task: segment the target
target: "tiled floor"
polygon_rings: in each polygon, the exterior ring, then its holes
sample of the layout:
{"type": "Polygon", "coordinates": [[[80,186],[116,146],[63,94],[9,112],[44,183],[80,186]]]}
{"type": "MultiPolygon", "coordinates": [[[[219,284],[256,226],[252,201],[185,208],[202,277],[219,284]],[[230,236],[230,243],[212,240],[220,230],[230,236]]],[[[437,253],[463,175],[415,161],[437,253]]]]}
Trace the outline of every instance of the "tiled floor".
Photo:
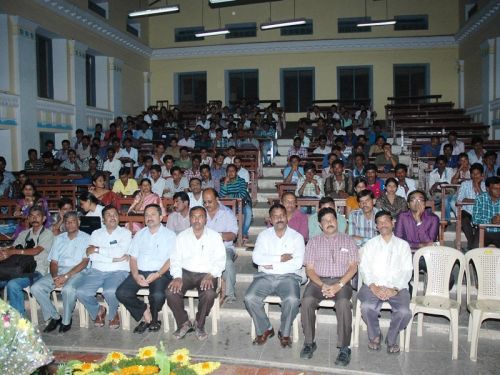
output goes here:
{"type": "MultiPolygon", "coordinates": [[[[170,353],[179,348],[188,348],[195,360],[214,360],[222,362],[225,366],[217,373],[224,374],[297,374],[301,373],[332,374],[428,374],[437,375],[464,374],[500,374],[500,332],[496,327],[492,329],[486,324],[481,331],[477,362],[469,361],[469,344],[466,337],[467,329],[463,324],[459,329],[459,357],[454,362],[451,358],[451,344],[449,340],[447,324],[428,323],[428,319],[424,320],[424,337],[416,337],[416,326],[412,329],[411,352],[397,355],[390,355],[385,352],[385,348],[379,352],[370,352],[367,348],[366,332],[362,332],[360,339],[360,347],[352,349],[352,363],[345,369],[333,365],[337,354],[336,341],[336,325],[328,323],[319,323],[317,333],[318,348],[312,360],[304,360],[300,358],[300,353],[303,337],[289,349],[282,349],[277,339],[273,338],[264,346],[255,346],[251,344],[250,333],[250,321],[248,317],[223,317],[219,324],[219,333],[215,336],[209,336],[208,340],[200,342],[191,334],[181,341],[174,340],[171,333],[156,332],[139,335],[126,331],[91,327],[87,329],[80,329],[76,320],[73,328],[65,334],[53,333],[41,335],[45,341],[55,352],[106,353],[112,350],[118,350],[134,355],[139,347],[158,344],[162,341],[170,353]]],[[[274,318],[271,320],[276,330],[280,322],[274,318]]],[[[210,320],[206,325],[210,333],[210,320]]]]}

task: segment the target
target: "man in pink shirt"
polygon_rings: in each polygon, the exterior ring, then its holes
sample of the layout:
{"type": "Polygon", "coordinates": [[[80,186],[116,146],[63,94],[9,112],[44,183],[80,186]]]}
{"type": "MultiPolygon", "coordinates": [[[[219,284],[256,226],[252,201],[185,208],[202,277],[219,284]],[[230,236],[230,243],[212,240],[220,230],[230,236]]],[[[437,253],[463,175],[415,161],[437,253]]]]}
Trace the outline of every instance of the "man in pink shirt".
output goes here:
{"type": "Polygon", "coordinates": [[[298,232],[304,237],[304,241],[307,242],[309,237],[308,222],[308,216],[297,209],[297,198],[293,192],[286,192],[282,195],[281,202],[285,207],[287,212],[288,226],[298,232]]]}

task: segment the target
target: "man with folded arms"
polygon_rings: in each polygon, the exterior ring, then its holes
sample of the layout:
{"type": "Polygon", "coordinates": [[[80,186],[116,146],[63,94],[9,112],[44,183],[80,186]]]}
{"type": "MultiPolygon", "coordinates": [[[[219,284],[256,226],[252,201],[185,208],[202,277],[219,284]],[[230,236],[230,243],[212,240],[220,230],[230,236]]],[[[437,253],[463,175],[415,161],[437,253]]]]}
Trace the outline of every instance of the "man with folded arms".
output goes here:
{"type": "Polygon", "coordinates": [[[302,267],[305,247],[303,236],[288,226],[287,211],[282,204],[274,204],[269,211],[270,219],[273,226],[261,232],[258,236],[253,253],[253,261],[258,267],[258,271],[246,293],[244,301],[246,307],[254,322],[257,335],[253,343],[259,345],[265,344],[269,338],[274,336],[274,330],[264,309],[264,299],[272,294],[281,297],[281,323],[278,335],[282,348],[291,347],[290,333],[292,324],[299,311],[300,299],[300,289],[301,277],[298,273],[302,267]]]}
{"type": "Polygon", "coordinates": [[[85,253],[85,251],[88,245],[90,236],[86,233],[79,230],[79,220],[76,212],[71,211],[64,214],[63,221],[66,231],[57,236],[54,241],[48,257],[50,273],[46,275],[32,285],[31,292],[40,305],[42,310],[43,317],[45,321],[50,320],[43,332],[49,332],[54,331],[59,325],[59,332],[67,332],[71,327],[72,315],[76,302],[76,285],[83,269],[88,265],[89,261],[85,253]],[[53,304],[50,297],[51,293],[55,288],[62,288],[61,292],[63,304],[63,315],[62,318],[53,304]]]}
{"type": "Polygon", "coordinates": [[[190,219],[191,227],[178,234],[176,246],[171,259],[171,272],[173,279],[166,292],[168,305],[173,312],[178,328],[173,334],[176,339],[180,339],[194,329],[196,336],[199,340],[205,340],[208,336],[204,328],[206,318],[210,312],[216,298],[217,278],[221,276],[226,263],[226,250],[221,235],[215,231],[206,227],[207,215],[206,209],[198,205],[190,210],[190,219]],[[184,296],[187,290],[197,288],[199,295],[198,311],[194,323],[190,321],[184,306],[184,296]]]}
{"type": "Polygon", "coordinates": [[[86,253],[91,261],[91,268],[83,271],[76,285],[78,299],[89,312],[91,319],[95,321],[95,326],[100,327],[105,326],[106,312],[110,328],[115,329],[120,328],[120,320],[118,312],[119,303],[116,297],[116,290],[129,274],[129,262],[128,251],[132,238],[131,232],[127,229],[119,226],[119,216],[118,211],[114,206],[108,205],[102,211],[104,227],[92,232],[86,253]],[[107,312],[105,307],[99,304],[96,298],[96,291],[102,287],[102,293],[110,311],[107,312]]]}
{"type": "Polygon", "coordinates": [[[357,296],[361,302],[361,309],[362,317],[368,326],[369,350],[380,350],[382,341],[382,335],[379,324],[379,315],[382,304],[388,301],[392,310],[390,325],[386,338],[387,352],[391,354],[399,353],[400,347],[396,342],[400,331],[405,329],[412,317],[409,307],[410,301],[410,294],[408,290],[408,284],[413,274],[412,255],[409,243],[397,237],[393,233],[394,222],[390,213],[386,211],[380,211],[375,216],[376,227],[380,234],[370,240],[363,246],[359,269],[363,284],[357,296]]]}
{"type": "Polygon", "coordinates": [[[352,291],[350,281],[357,271],[358,257],[358,248],[353,240],[349,235],[338,232],[337,214],[334,208],[327,207],[319,210],[318,218],[323,234],[312,238],[306,246],[304,261],[307,275],[310,280],[303,294],[301,306],[301,318],[305,339],[304,346],[300,354],[301,358],[311,359],[317,346],[314,340],[315,334],[316,312],[320,302],[325,299],[333,299],[335,303],[335,310],[337,318],[337,327],[338,341],[337,345],[340,349],[335,364],[345,366],[349,364],[351,351],[349,347],[350,343],[352,327],[352,305],[351,301],[352,291]]]}
{"type": "Polygon", "coordinates": [[[143,333],[148,329],[152,331],[158,331],[162,325],[158,318],[158,313],[162,308],[165,301],[165,290],[171,280],[170,269],[170,260],[172,252],[175,247],[176,239],[175,233],[161,224],[162,210],[160,206],[155,204],[150,204],[145,207],[144,216],[146,226],[135,234],[129,249],[130,264],[130,274],[117,289],[116,294],[117,299],[126,307],[136,321],[142,320],[134,330],[134,333],[143,333]],[[148,304],[137,296],[137,292],[142,288],[149,289],[148,304]]]}

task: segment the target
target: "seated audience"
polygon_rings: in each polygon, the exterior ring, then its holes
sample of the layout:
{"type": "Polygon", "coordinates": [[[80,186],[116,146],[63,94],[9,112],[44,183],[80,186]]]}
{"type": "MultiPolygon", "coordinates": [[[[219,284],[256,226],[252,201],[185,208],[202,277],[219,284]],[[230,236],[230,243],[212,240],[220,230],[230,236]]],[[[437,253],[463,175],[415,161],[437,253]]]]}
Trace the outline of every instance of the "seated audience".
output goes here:
{"type": "Polygon", "coordinates": [[[319,143],[318,147],[315,148],[313,152],[313,154],[326,155],[330,153],[331,153],[332,150],[330,146],[327,146],[327,139],[325,135],[320,135],[318,139],[319,143]]]}
{"type": "Polygon", "coordinates": [[[173,231],[177,234],[190,227],[189,217],[190,201],[188,194],[184,192],[178,192],[173,195],[173,207],[174,211],[168,215],[166,227],[173,231]]]}
{"type": "Polygon", "coordinates": [[[392,146],[388,143],[384,143],[383,148],[383,153],[377,155],[374,163],[380,171],[387,173],[395,168],[399,162],[399,156],[392,154],[392,146]]]}
{"type": "MultiPolygon", "coordinates": [[[[161,214],[163,218],[167,214],[162,202],[161,197],[159,196],[151,190],[152,187],[150,179],[144,178],[140,181],[139,192],[136,194],[132,203],[128,210],[127,214],[139,215],[143,216],[146,207],[153,204],[158,205],[161,209],[162,213],[161,214]]],[[[127,228],[134,234],[144,226],[138,222],[134,222],[132,223],[127,223],[127,228]]]]}
{"type": "Polygon", "coordinates": [[[16,203],[16,209],[13,216],[25,218],[25,220],[19,220],[12,238],[16,239],[20,233],[22,231],[28,228],[26,221],[29,216],[31,208],[37,206],[43,210],[44,214],[44,220],[43,224],[44,228],[49,229],[52,224],[52,218],[50,214],[48,204],[46,199],[40,195],[36,189],[35,184],[27,180],[22,187],[21,192],[21,196],[16,203]]]}
{"type": "Polygon", "coordinates": [[[456,131],[450,131],[448,134],[447,141],[446,141],[441,144],[440,155],[444,155],[444,146],[447,144],[451,144],[453,148],[453,155],[458,155],[465,152],[465,147],[463,142],[458,140],[457,139],[458,136],[456,131]]]}
{"type": "Polygon", "coordinates": [[[69,150],[68,151],[68,155],[67,159],[62,162],[59,167],[60,170],[72,171],[73,172],[86,171],[85,166],[83,162],[77,158],[77,155],[75,150],[71,149],[69,150]]]}
{"type": "MultiPolygon", "coordinates": [[[[472,220],[474,225],[483,224],[500,224],[500,177],[495,176],[486,178],[485,185],[487,191],[478,195],[475,201],[473,208],[472,220]]],[[[488,246],[492,244],[499,249],[500,245],[500,228],[486,228],[485,235],[484,245],[488,246]]],[[[479,247],[479,239],[474,244],[473,248],[479,247]]]]}
{"type": "Polygon", "coordinates": [[[367,189],[373,192],[375,198],[380,198],[384,190],[384,181],[380,178],[377,177],[377,169],[376,165],[372,164],[368,164],[365,169],[367,185],[367,189]]]}
{"type": "Polygon", "coordinates": [[[220,153],[216,153],[215,156],[214,162],[211,169],[211,173],[214,183],[216,191],[220,191],[220,182],[222,178],[226,176],[226,168],[224,165],[224,155],[220,153]]]}
{"type": "Polygon", "coordinates": [[[484,150],[483,145],[483,139],[480,137],[473,137],[471,141],[472,149],[467,152],[468,159],[470,163],[471,164],[478,163],[482,163],[483,161],[483,157],[486,151],[484,150]]]}
{"type": "Polygon", "coordinates": [[[189,182],[189,190],[188,194],[189,200],[189,208],[192,208],[196,206],[203,206],[202,185],[201,179],[196,177],[193,177],[189,182]]]}
{"type": "Polygon", "coordinates": [[[106,188],[106,184],[105,175],[101,172],[94,175],[92,179],[92,186],[87,190],[91,193],[101,202],[103,206],[112,205],[118,208],[120,207],[118,195],[112,191],[106,188]]]}
{"type": "Polygon", "coordinates": [[[370,146],[369,152],[369,156],[372,157],[376,157],[379,155],[383,155],[384,151],[383,147],[386,142],[386,139],[382,136],[377,136],[375,143],[370,146]]]}
{"type": "MultiPolygon", "coordinates": [[[[447,167],[447,161],[445,156],[441,155],[436,158],[436,168],[430,172],[429,177],[429,192],[435,204],[435,207],[438,208],[441,206],[441,185],[446,184],[451,184],[451,179],[454,173],[452,168],[447,167]]],[[[445,202],[445,219],[450,221],[452,207],[451,202],[453,194],[448,194],[447,199],[445,202]]]]}
{"type": "Polygon", "coordinates": [[[153,160],[152,156],[148,155],[146,156],[145,156],[143,160],[143,164],[137,168],[135,173],[134,178],[137,182],[145,178],[151,179],[151,169],[153,165],[153,160]]]}
{"type": "Polygon", "coordinates": [[[258,271],[247,291],[244,299],[245,305],[254,323],[256,331],[256,337],[252,343],[259,345],[265,344],[268,338],[274,337],[274,330],[264,309],[263,300],[270,295],[278,295],[281,299],[281,322],[278,336],[282,348],[292,347],[291,332],[292,323],[299,312],[301,276],[298,274],[303,264],[305,248],[303,238],[300,234],[287,225],[288,211],[280,204],[274,204],[269,211],[270,219],[273,226],[264,230],[259,234],[253,251],[252,260],[258,267],[258,271]]]}
{"type": "Polygon", "coordinates": [[[388,211],[393,218],[397,219],[399,213],[408,210],[408,207],[406,199],[402,197],[397,195],[398,183],[395,178],[388,178],[385,183],[385,193],[381,197],[377,199],[376,203],[376,207],[381,210],[388,211]]]}
{"type": "Polygon", "coordinates": [[[453,154],[453,146],[450,144],[445,144],[443,150],[443,154],[442,156],[446,157],[447,161],[446,167],[452,168],[456,168],[458,166],[458,162],[459,156],[453,154]]]}
{"type": "Polygon", "coordinates": [[[120,149],[120,151],[117,157],[122,163],[124,167],[127,167],[132,168],[137,165],[138,159],[138,151],[136,148],[132,147],[132,140],[129,138],[125,138],[123,141],[123,145],[124,147],[120,149]]]}
{"type": "Polygon", "coordinates": [[[353,178],[362,177],[364,177],[366,173],[365,166],[365,155],[362,153],[358,153],[354,154],[354,160],[352,168],[352,174],[353,178]]]}
{"type": "Polygon", "coordinates": [[[110,175],[110,179],[113,180],[117,180],[119,177],[119,173],[122,167],[122,163],[119,159],[115,157],[115,150],[111,147],[107,149],[107,159],[104,161],[103,166],[103,172],[108,172],[110,175]]]}
{"type": "Polygon", "coordinates": [[[423,144],[420,149],[419,154],[420,157],[436,158],[439,155],[441,147],[438,136],[432,136],[430,140],[430,143],[423,144]]]}
{"type": "Polygon", "coordinates": [[[293,144],[288,151],[287,155],[289,160],[292,155],[296,155],[300,157],[301,159],[306,158],[307,158],[308,154],[307,148],[303,147],[301,143],[301,139],[299,137],[295,137],[293,141],[293,144]]]}
{"type": "Polygon", "coordinates": [[[360,208],[359,207],[359,206],[357,198],[357,193],[358,193],[366,189],[367,189],[367,183],[366,178],[362,177],[358,177],[354,179],[353,186],[353,195],[350,195],[346,200],[346,217],[349,217],[350,213],[355,210],[360,208]]]}
{"type": "Polygon", "coordinates": [[[245,181],[248,185],[250,182],[250,174],[248,170],[242,166],[242,161],[241,157],[237,156],[234,159],[234,164],[236,167],[238,176],[245,180],[245,181]]]}
{"type": "MultiPolygon", "coordinates": [[[[327,207],[336,210],[335,203],[334,199],[328,196],[320,198],[318,206],[318,211],[310,215],[308,219],[308,228],[309,238],[312,238],[318,235],[322,234],[322,229],[319,224],[318,216],[320,210],[327,207]]],[[[347,229],[347,222],[344,215],[337,214],[337,231],[340,233],[345,233],[347,229]]]]}
{"type": "Polygon", "coordinates": [[[419,190],[415,190],[408,195],[408,202],[409,210],[401,213],[397,219],[394,232],[395,236],[408,242],[412,250],[415,251],[422,247],[431,246],[438,240],[440,220],[430,209],[426,208],[426,196],[424,192],[419,190]]]}
{"type": "Polygon", "coordinates": [[[215,182],[212,176],[210,166],[206,164],[202,164],[200,167],[201,183],[202,190],[206,189],[207,188],[215,188],[215,182]]]}
{"type": "Polygon", "coordinates": [[[180,150],[179,158],[174,162],[175,166],[179,167],[183,171],[191,168],[192,166],[192,162],[191,157],[189,153],[189,149],[186,147],[181,147],[180,150]]]}
{"type": "Polygon", "coordinates": [[[96,327],[103,327],[107,319],[110,329],[116,329],[120,327],[119,304],[116,294],[116,290],[129,275],[129,261],[128,250],[132,239],[131,232],[125,228],[119,226],[119,212],[115,207],[108,205],[102,210],[104,226],[91,234],[89,245],[86,249],[86,254],[92,266],[82,271],[75,285],[76,297],[85,306],[96,327]],[[102,294],[107,304],[107,308],[99,304],[95,294],[99,288],[103,290],[102,294]]]}
{"type": "Polygon", "coordinates": [[[164,197],[171,197],[177,192],[183,191],[186,192],[189,190],[189,182],[185,176],[184,178],[181,168],[176,166],[171,169],[171,176],[173,177],[166,180],[164,192],[164,197]]]}
{"type": "Polygon", "coordinates": [[[457,167],[455,172],[451,179],[451,183],[454,184],[461,184],[463,181],[470,180],[471,177],[470,172],[470,168],[471,164],[470,164],[468,155],[465,153],[461,153],[463,154],[458,155],[458,167],[457,167]]]}
{"type": "Polygon", "coordinates": [[[357,200],[360,208],[351,212],[348,221],[349,225],[348,230],[349,235],[353,237],[353,238],[360,247],[369,240],[377,235],[377,231],[375,221],[375,215],[379,210],[375,206],[375,198],[373,192],[369,190],[363,190],[357,194],[357,200]]]}
{"type": "Polygon", "coordinates": [[[33,149],[29,149],[28,152],[28,160],[25,161],[24,166],[24,170],[27,171],[34,172],[43,170],[44,167],[43,160],[39,159],[37,150],[33,149]]]}
{"type": "Polygon", "coordinates": [[[416,184],[414,179],[407,178],[408,167],[404,164],[398,164],[395,168],[395,173],[396,179],[398,184],[396,194],[406,200],[409,193],[416,190],[416,184]]]}
{"type": "Polygon", "coordinates": [[[157,317],[165,302],[165,291],[171,280],[171,256],[176,244],[176,235],[161,224],[161,207],[153,204],[146,207],[144,211],[145,226],[134,237],[128,250],[130,270],[130,274],[116,290],[116,297],[125,307],[139,324],[133,332],[141,334],[147,330],[155,332],[161,328],[161,322],[157,317]],[[141,289],[149,289],[148,303],[138,297],[137,292],[141,289]]]}
{"type": "Polygon", "coordinates": [[[81,209],[85,212],[85,216],[92,217],[98,217],[102,219],[102,213],[104,206],[99,203],[101,203],[93,194],[88,192],[83,192],[85,193],[80,194],[79,199],[81,209]]]}
{"type": "Polygon", "coordinates": [[[166,184],[166,179],[161,176],[162,171],[160,166],[158,165],[154,165],[151,167],[150,176],[151,188],[152,192],[156,194],[160,197],[163,197],[164,192],[166,184]]]}
{"type": "Polygon", "coordinates": [[[0,261],[4,261],[14,255],[28,255],[33,256],[36,263],[36,268],[31,277],[19,277],[8,280],[0,280],[0,288],[5,288],[7,292],[7,299],[10,305],[18,311],[22,316],[26,315],[24,304],[24,289],[43,277],[49,269],[48,254],[52,246],[54,236],[50,230],[46,230],[43,226],[46,220],[44,209],[39,206],[32,206],[29,210],[28,220],[29,228],[21,231],[11,247],[0,249],[0,261]]]}
{"type": "Polygon", "coordinates": [[[224,269],[226,261],[226,253],[222,238],[220,234],[206,227],[207,219],[207,211],[202,207],[193,207],[189,214],[191,227],[185,230],[178,235],[171,259],[171,274],[173,279],[166,291],[168,305],[172,311],[178,328],[173,335],[176,339],[181,339],[188,333],[194,330],[196,337],[200,340],[206,340],[208,336],[205,330],[205,321],[213,306],[216,297],[218,280],[224,269]],[[184,306],[184,296],[186,291],[194,288],[198,290],[199,298],[197,314],[194,323],[190,321],[184,306]]]}
{"type": "Polygon", "coordinates": [[[55,238],[48,257],[49,265],[49,273],[44,276],[33,284],[30,289],[32,294],[40,305],[44,321],[49,321],[43,332],[51,332],[59,327],[59,332],[63,333],[69,331],[72,325],[72,316],[76,303],[77,298],[76,293],[78,281],[81,276],[81,272],[86,268],[89,263],[89,259],[86,254],[86,250],[89,242],[90,236],[86,233],[79,230],[79,220],[76,211],[70,211],[65,214],[63,218],[66,231],[55,238]],[[56,288],[61,288],[61,293],[63,305],[63,312],[62,317],[58,312],[51,299],[52,291],[56,288]]]}
{"type": "Polygon", "coordinates": [[[193,155],[191,159],[192,163],[191,167],[189,169],[185,169],[184,172],[184,176],[189,182],[192,178],[196,177],[197,178],[201,178],[200,170],[201,158],[199,155],[193,155]]]}
{"type": "Polygon", "coordinates": [[[303,237],[305,242],[307,242],[309,238],[308,227],[308,216],[301,211],[301,210],[297,208],[297,198],[293,192],[284,192],[281,199],[281,204],[285,207],[287,215],[287,225],[291,228],[300,233],[303,237]]]}
{"type": "Polygon", "coordinates": [[[349,364],[351,351],[349,347],[351,338],[352,326],[352,306],[351,299],[352,295],[351,280],[357,272],[358,256],[358,248],[351,237],[338,231],[337,215],[334,208],[326,207],[320,210],[317,218],[323,233],[311,239],[306,246],[304,260],[307,275],[310,281],[307,285],[301,301],[301,320],[305,338],[303,348],[300,354],[301,358],[310,359],[317,347],[315,340],[316,310],[322,300],[331,299],[335,300],[335,309],[337,320],[337,347],[340,348],[335,364],[345,366],[349,364]]]}
{"type": "Polygon", "coordinates": [[[304,170],[302,166],[300,166],[300,157],[296,155],[292,155],[289,159],[289,165],[284,169],[283,173],[284,179],[284,183],[297,183],[299,179],[303,177],[304,175],[304,170]]]}
{"type": "Polygon", "coordinates": [[[499,175],[499,171],[500,165],[496,164],[497,156],[495,152],[493,151],[488,151],[483,155],[484,177],[486,179],[489,177],[494,177],[499,175]]]}
{"type": "Polygon", "coordinates": [[[57,203],[58,208],[58,212],[54,221],[54,223],[51,228],[53,235],[56,236],[66,231],[64,223],[64,216],[66,213],[74,210],[73,199],[62,197],[57,203]]]}
{"type": "Polygon", "coordinates": [[[331,197],[335,199],[341,198],[345,199],[352,193],[353,189],[353,181],[351,175],[345,171],[344,164],[343,160],[336,160],[332,163],[333,171],[333,175],[331,175],[325,180],[324,187],[325,195],[331,197]]]}
{"type": "Polygon", "coordinates": [[[324,196],[324,192],[323,181],[320,176],[316,175],[316,171],[315,167],[313,163],[309,163],[304,166],[304,176],[300,177],[297,182],[297,186],[295,192],[296,196],[299,197],[320,198],[324,196]]]}
{"type": "Polygon", "coordinates": [[[477,247],[479,239],[476,226],[473,223],[473,206],[477,197],[486,191],[486,186],[483,177],[484,168],[481,163],[476,163],[471,166],[470,171],[471,179],[462,182],[458,191],[457,202],[463,203],[461,214],[461,228],[467,239],[467,250],[474,249],[475,244],[477,247]]]}
{"type": "Polygon", "coordinates": [[[375,217],[377,228],[380,234],[367,242],[363,247],[359,269],[363,282],[358,297],[361,302],[361,314],[368,327],[368,349],[373,350],[380,350],[382,343],[382,334],[379,323],[379,316],[381,307],[384,302],[388,302],[392,308],[390,325],[386,336],[387,352],[392,355],[400,352],[400,348],[397,342],[400,331],[404,330],[411,320],[412,316],[410,309],[410,294],[408,290],[408,284],[413,274],[412,254],[408,243],[393,234],[394,220],[387,211],[379,211],[375,217]]]}
{"type": "Polygon", "coordinates": [[[136,180],[132,178],[129,178],[130,173],[130,169],[127,167],[122,167],[119,172],[119,179],[114,182],[112,190],[113,192],[122,196],[131,196],[139,189],[136,180]]]}

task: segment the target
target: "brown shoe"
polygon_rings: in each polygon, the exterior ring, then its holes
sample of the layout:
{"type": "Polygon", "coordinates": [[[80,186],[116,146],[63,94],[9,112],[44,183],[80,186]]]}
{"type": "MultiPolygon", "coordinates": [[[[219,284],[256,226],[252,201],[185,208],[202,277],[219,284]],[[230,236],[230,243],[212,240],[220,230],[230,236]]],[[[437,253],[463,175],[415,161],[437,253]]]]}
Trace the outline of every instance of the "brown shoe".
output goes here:
{"type": "Polygon", "coordinates": [[[268,338],[272,338],[275,334],[274,329],[272,328],[267,330],[261,335],[256,336],[256,337],[253,342],[253,344],[262,345],[266,343],[268,338]]]}
{"type": "Polygon", "coordinates": [[[292,347],[292,341],[289,335],[288,337],[282,336],[282,335],[280,331],[278,331],[278,337],[280,341],[281,347],[284,348],[288,347],[292,347]]]}
{"type": "Polygon", "coordinates": [[[105,325],[106,309],[105,307],[101,305],[99,308],[95,321],[94,325],[97,327],[102,327],[105,325]]]}
{"type": "Polygon", "coordinates": [[[112,329],[116,329],[120,328],[120,317],[118,311],[115,316],[112,320],[109,321],[109,328],[112,329]]]}

